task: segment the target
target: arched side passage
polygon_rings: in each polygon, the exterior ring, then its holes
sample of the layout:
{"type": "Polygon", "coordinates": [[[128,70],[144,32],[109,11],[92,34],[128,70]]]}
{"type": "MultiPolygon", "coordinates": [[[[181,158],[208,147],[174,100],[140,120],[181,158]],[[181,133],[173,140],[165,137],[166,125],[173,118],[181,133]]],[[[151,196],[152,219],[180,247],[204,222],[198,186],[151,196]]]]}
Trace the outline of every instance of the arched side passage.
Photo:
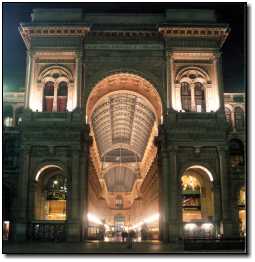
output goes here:
{"type": "Polygon", "coordinates": [[[49,164],[44,163],[37,168],[33,179],[35,183],[35,188],[34,192],[33,199],[31,199],[34,212],[34,219],[39,220],[66,220],[67,216],[67,206],[68,186],[67,175],[63,166],[62,165],[47,163],[49,164]]]}
{"type": "Polygon", "coordinates": [[[214,176],[210,169],[202,165],[196,164],[192,164],[184,167],[179,175],[179,180],[181,184],[181,190],[179,191],[181,194],[181,200],[183,228],[183,238],[208,238],[215,237],[219,226],[215,224],[215,194],[219,194],[214,191],[214,176]]]}

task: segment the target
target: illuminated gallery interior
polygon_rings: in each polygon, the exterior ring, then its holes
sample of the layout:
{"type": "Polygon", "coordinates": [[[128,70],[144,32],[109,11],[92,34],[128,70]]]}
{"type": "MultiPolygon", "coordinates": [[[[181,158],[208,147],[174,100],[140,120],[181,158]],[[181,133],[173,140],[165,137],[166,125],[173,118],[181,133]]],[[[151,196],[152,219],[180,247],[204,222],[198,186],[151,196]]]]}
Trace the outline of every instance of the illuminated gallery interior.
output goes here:
{"type": "Polygon", "coordinates": [[[58,10],[34,9],[31,23],[22,23],[19,29],[27,49],[27,70],[25,92],[4,93],[4,130],[6,155],[5,160],[6,175],[14,163],[6,156],[16,154],[12,146],[16,132],[19,136],[21,147],[17,152],[17,159],[21,159],[17,192],[12,208],[4,216],[4,231],[9,232],[10,222],[14,239],[52,240],[59,238],[66,241],[82,241],[86,240],[121,241],[123,231],[135,231],[135,241],[156,240],[175,243],[181,239],[204,239],[241,238],[246,236],[245,167],[245,97],[243,93],[224,93],[223,87],[220,49],[228,37],[229,29],[227,25],[218,24],[213,10],[207,10],[201,25],[195,25],[201,19],[196,10],[167,10],[165,14],[145,16],[141,15],[137,21],[131,13],[114,19],[109,15],[84,14],[82,10],[62,10],[62,17],[55,18],[58,10]],[[188,12],[194,14],[195,24],[190,23],[188,12]],[[63,21],[69,21],[68,26],[63,21]]]}

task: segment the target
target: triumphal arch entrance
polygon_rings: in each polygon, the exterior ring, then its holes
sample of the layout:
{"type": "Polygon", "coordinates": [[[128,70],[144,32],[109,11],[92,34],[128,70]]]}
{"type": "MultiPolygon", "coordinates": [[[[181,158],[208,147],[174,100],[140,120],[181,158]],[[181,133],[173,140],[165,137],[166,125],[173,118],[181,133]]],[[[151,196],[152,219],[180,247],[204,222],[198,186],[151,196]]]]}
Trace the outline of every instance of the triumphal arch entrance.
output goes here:
{"type": "Polygon", "coordinates": [[[80,241],[90,239],[109,241],[120,240],[122,231],[134,231],[137,241],[148,240],[160,240],[166,242],[177,242],[186,238],[216,238],[223,235],[227,238],[239,235],[238,214],[232,215],[237,201],[231,197],[239,194],[233,192],[229,182],[226,145],[227,125],[224,108],[220,49],[228,35],[228,26],[217,23],[214,12],[206,9],[201,17],[198,10],[169,10],[159,15],[133,15],[87,14],[80,10],[35,9],[32,15],[32,22],[20,25],[20,31],[27,48],[27,68],[24,112],[21,127],[21,164],[17,200],[14,208],[16,216],[13,230],[17,239],[80,241]]]}

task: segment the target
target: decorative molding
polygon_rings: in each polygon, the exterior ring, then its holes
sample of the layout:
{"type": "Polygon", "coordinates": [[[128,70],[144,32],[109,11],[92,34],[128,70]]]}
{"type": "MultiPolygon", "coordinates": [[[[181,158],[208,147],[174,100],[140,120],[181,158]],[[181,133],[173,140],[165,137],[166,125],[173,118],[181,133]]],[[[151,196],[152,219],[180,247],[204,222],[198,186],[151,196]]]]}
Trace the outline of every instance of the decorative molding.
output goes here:
{"type": "Polygon", "coordinates": [[[216,40],[219,44],[220,48],[224,43],[229,34],[229,28],[227,27],[183,27],[167,26],[165,27],[159,27],[159,32],[166,38],[203,38],[212,39],[216,40]]]}
{"type": "Polygon", "coordinates": [[[145,44],[147,43],[139,44],[128,44],[124,43],[112,44],[108,44],[96,43],[94,44],[85,44],[85,49],[90,50],[92,49],[103,50],[109,49],[114,50],[112,49],[121,50],[159,50],[163,50],[164,48],[163,44],[145,44]]]}
{"type": "Polygon", "coordinates": [[[46,37],[59,36],[57,37],[67,36],[74,37],[72,36],[84,37],[86,36],[90,29],[86,26],[33,26],[22,26],[22,24],[19,28],[20,33],[28,49],[30,50],[32,37],[46,37]]]}

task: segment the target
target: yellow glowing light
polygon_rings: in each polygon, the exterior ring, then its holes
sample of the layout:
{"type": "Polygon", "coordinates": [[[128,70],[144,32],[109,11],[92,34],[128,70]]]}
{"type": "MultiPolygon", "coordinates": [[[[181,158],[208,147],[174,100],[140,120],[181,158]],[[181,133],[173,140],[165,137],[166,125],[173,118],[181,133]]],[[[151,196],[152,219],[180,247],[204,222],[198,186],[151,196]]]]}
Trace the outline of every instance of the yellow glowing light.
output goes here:
{"type": "Polygon", "coordinates": [[[58,168],[63,171],[64,170],[60,167],[56,165],[47,165],[43,167],[37,172],[35,179],[35,181],[38,181],[40,176],[41,175],[43,171],[49,168],[55,167],[58,168]]]}
{"type": "Polygon", "coordinates": [[[203,229],[207,231],[213,228],[213,224],[211,223],[206,223],[202,224],[201,228],[202,226],[202,230],[203,229]]]}
{"type": "Polygon", "coordinates": [[[139,228],[145,223],[148,224],[152,223],[156,221],[158,221],[158,220],[160,216],[160,214],[158,213],[154,214],[152,216],[148,217],[142,221],[136,224],[132,227],[130,228],[134,229],[139,228]]]}
{"type": "Polygon", "coordinates": [[[190,167],[186,170],[189,170],[193,168],[197,168],[203,170],[208,176],[211,182],[215,181],[214,180],[211,172],[206,168],[202,166],[198,165],[194,165],[190,167]]]}
{"type": "Polygon", "coordinates": [[[193,231],[194,230],[197,228],[197,225],[193,223],[190,223],[186,224],[184,228],[185,228],[185,230],[193,231]]]}
{"type": "Polygon", "coordinates": [[[88,212],[87,217],[89,221],[94,223],[97,224],[103,225],[103,224],[99,218],[95,215],[90,213],[89,214],[88,212]]]}

